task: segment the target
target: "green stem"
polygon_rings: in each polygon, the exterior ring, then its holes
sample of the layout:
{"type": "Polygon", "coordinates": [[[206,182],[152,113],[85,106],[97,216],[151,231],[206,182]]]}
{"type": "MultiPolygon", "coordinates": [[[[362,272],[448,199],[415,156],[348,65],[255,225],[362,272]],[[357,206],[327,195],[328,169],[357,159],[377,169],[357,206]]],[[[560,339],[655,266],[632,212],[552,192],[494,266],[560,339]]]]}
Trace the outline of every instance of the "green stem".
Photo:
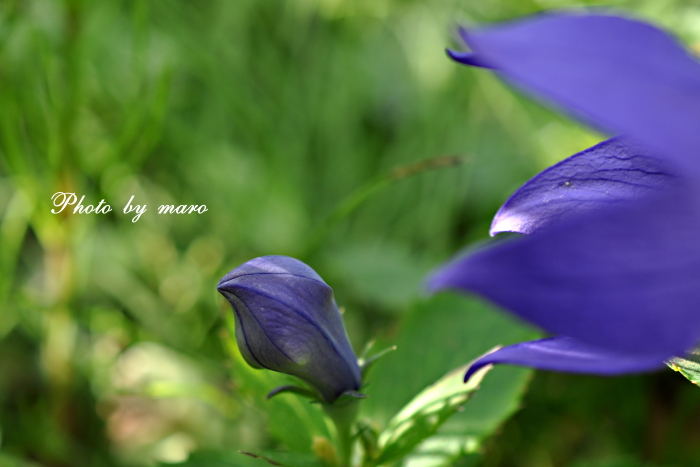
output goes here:
{"type": "Polygon", "coordinates": [[[353,439],[352,428],[359,410],[359,406],[358,401],[349,401],[340,405],[336,405],[324,404],[323,407],[326,414],[330,417],[334,424],[336,429],[335,443],[339,461],[339,467],[350,467],[353,448],[353,439]]]}
{"type": "Polygon", "coordinates": [[[393,183],[422,173],[430,170],[461,165],[466,159],[458,156],[445,156],[428,159],[400,167],[383,176],[376,178],[350,195],[341,202],[315,230],[311,235],[301,256],[307,258],[315,253],[337,225],[349,216],[375,194],[393,183]]]}

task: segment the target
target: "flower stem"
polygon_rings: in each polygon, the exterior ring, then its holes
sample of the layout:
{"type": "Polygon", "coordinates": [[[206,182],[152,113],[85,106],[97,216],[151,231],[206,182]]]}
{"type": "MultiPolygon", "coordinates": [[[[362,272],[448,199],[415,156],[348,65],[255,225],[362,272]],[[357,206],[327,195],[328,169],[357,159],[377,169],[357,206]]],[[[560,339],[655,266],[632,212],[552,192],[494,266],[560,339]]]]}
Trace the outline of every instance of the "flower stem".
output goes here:
{"type": "Polygon", "coordinates": [[[300,255],[303,258],[308,258],[314,254],[328,237],[336,226],[350,215],[375,194],[393,183],[422,173],[431,170],[459,165],[465,162],[466,158],[458,156],[442,156],[420,161],[400,167],[369,182],[352,193],[338,204],[335,208],[326,218],[311,234],[304,249],[300,255]]]}
{"type": "Polygon", "coordinates": [[[353,400],[338,405],[324,404],[323,407],[326,414],[330,417],[336,427],[335,442],[339,463],[339,467],[350,467],[353,448],[353,439],[352,428],[358,413],[359,406],[358,401],[353,400]]]}

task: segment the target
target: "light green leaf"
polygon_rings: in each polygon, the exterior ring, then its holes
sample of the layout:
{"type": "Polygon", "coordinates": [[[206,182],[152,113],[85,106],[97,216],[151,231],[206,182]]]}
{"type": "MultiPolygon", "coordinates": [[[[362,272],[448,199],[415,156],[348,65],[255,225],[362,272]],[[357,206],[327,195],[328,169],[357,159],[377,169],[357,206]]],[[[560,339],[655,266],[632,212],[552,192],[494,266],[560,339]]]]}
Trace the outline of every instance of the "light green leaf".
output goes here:
{"type": "Polygon", "coordinates": [[[490,367],[483,368],[473,375],[465,385],[463,378],[469,364],[452,371],[420,393],[391,420],[379,438],[379,455],[373,463],[377,465],[400,458],[410,452],[425,439],[433,435],[442,424],[462,407],[476,390],[490,367]]]}
{"type": "Polygon", "coordinates": [[[346,287],[350,292],[366,301],[378,304],[386,310],[398,310],[406,307],[417,298],[421,289],[421,283],[433,265],[416,259],[406,247],[397,243],[386,244],[380,243],[346,245],[335,249],[332,254],[328,256],[328,269],[346,281],[346,287]]]}
{"type": "Polygon", "coordinates": [[[700,385],[700,348],[691,351],[683,357],[675,357],[666,364],[672,369],[679,372],[691,382],[696,385],[700,385]]]}
{"type": "Polygon", "coordinates": [[[479,441],[477,438],[468,436],[467,437],[456,434],[438,434],[427,439],[419,445],[403,463],[404,467],[433,467],[450,466],[454,465],[457,460],[460,460],[460,467],[465,467],[479,464],[480,455],[476,453],[479,446],[479,441]]]}
{"type": "MultiPolygon", "coordinates": [[[[396,336],[378,343],[382,345],[397,344],[397,350],[382,358],[368,378],[366,392],[370,397],[361,404],[361,417],[377,429],[384,426],[425,387],[433,383],[450,370],[464,365],[498,345],[507,345],[536,338],[537,333],[509,318],[506,314],[482,301],[452,293],[441,293],[419,304],[410,310],[396,336]]],[[[419,445],[405,461],[403,465],[421,465],[440,466],[449,465],[466,454],[476,450],[484,438],[488,436],[517,409],[531,370],[498,365],[489,374],[464,410],[453,414],[432,437],[419,445]]]]}

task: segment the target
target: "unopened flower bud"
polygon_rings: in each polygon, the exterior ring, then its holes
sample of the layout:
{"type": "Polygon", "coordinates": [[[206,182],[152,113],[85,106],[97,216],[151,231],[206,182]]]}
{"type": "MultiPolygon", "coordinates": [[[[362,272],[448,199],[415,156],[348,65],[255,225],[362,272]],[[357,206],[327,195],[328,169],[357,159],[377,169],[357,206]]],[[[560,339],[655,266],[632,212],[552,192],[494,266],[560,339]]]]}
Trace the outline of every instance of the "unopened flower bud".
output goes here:
{"type": "Polygon", "coordinates": [[[232,305],[235,317],[237,344],[246,362],[256,368],[265,368],[299,377],[315,388],[321,398],[330,404],[346,391],[357,391],[361,384],[361,372],[355,355],[351,347],[331,289],[314,270],[302,262],[291,257],[277,256],[267,256],[251,260],[230,272],[220,282],[217,289],[232,305]]]}

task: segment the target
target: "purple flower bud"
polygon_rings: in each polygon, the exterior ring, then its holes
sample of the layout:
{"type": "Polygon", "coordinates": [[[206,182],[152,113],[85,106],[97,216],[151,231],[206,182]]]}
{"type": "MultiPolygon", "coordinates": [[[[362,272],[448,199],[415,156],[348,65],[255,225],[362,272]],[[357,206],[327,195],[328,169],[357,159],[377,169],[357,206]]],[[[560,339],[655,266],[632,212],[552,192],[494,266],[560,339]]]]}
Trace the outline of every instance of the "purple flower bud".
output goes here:
{"type": "Polygon", "coordinates": [[[358,390],[361,385],[361,374],[356,357],[351,347],[331,289],[314,270],[299,260],[283,256],[266,256],[251,260],[233,270],[220,281],[217,289],[232,305],[235,317],[237,344],[247,363],[255,368],[264,368],[296,376],[309,383],[326,402],[332,402],[345,392],[358,390]]]}

